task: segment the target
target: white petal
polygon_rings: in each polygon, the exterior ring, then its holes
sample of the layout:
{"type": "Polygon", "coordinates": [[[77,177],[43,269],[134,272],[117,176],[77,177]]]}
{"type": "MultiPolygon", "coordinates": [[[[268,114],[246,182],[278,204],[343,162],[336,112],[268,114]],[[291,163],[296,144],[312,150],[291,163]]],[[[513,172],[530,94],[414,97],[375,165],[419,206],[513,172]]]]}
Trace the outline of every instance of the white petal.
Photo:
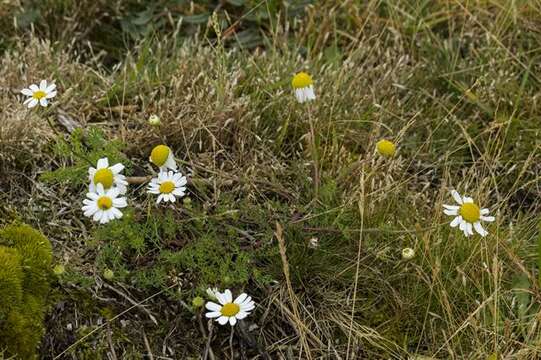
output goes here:
{"type": "Polygon", "coordinates": [[[467,223],[466,228],[466,229],[468,232],[468,234],[473,235],[473,225],[471,223],[467,223]]]}
{"type": "Polygon", "coordinates": [[[208,318],[216,318],[221,316],[221,312],[217,311],[215,312],[208,312],[204,315],[208,318]]]}
{"type": "Polygon", "coordinates": [[[169,155],[164,165],[166,167],[170,169],[177,170],[177,165],[175,161],[174,156],[170,150],[169,155]]]}
{"type": "Polygon", "coordinates": [[[108,158],[106,157],[98,160],[97,165],[97,169],[108,168],[109,165],[108,158]]]}
{"type": "Polygon", "coordinates": [[[234,301],[234,303],[239,304],[243,303],[244,301],[248,296],[246,293],[243,293],[239,295],[234,301]]]}
{"type": "Polygon", "coordinates": [[[47,87],[47,81],[45,80],[41,80],[39,87],[40,90],[45,91],[47,87]]]}
{"type": "Polygon", "coordinates": [[[481,216],[480,219],[487,222],[491,222],[495,221],[495,217],[493,216],[481,216]]]}
{"type": "Polygon", "coordinates": [[[231,303],[233,300],[231,291],[228,289],[226,289],[224,293],[223,293],[225,301],[227,302],[225,303],[231,303]]]}
{"type": "Polygon", "coordinates": [[[463,202],[466,203],[473,203],[473,198],[465,196],[463,196],[463,202]]]}
{"type": "Polygon", "coordinates": [[[215,311],[220,311],[222,308],[223,307],[213,302],[207,302],[205,305],[205,306],[208,310],[215,311]]]}
{"type": "Polygon", "coordinates": [[[27,96],[31,96],[33,95],[33,91],[27,88],[26,88],[22,90],[21,91],[22,94],[27,96]]]}
{"type": "Polygon", "coordinates": [[[225,296],[226,295],[220,292],[216,292],[216,297],[219,302],[219,303],[223,305],[227,303],[225,296]]]}
{"type": "Polygon", "coordinates": [[[452,210],[444,209],[443,213],[444,212],[447,215],[451,216],[455,216],[458,215],[458,210],[452,210]]]}
{"type": "Polygon", "coordinates": [[[459,204],[463,204],[462,199],[460,195],[456,190],[452,190],[451,193],[451,194],[455,201],[456,202],[459,204]]]}
{"type": "Polygon", "coordinates": [[[443,204],[443,207],[448,210],[457,210],[461,207],[454,205],[449,205],[443,204]]]}
{"type": "Polygon", "coordinates": [[[93,192],[89,192],[86,194],[87,198],[94,200],[96,200],[100,197],[99,196],[97,193],[93,192]]]}
{"type": "Polygon", "coordinates": [[[45,98],[41,98],[40,101],[40,105],[44,107],[47,107],[48,106],[48,102],[46,98],[44,97],[45,98]]]}
{"type": "Polygon", "coordinates": [[[97,194],[101,196],[105,195],[105,191],[103,185],[100,183],[99,182],[96,186],[96,190],[97,194]]]}
{"type": "Polygon", "coordinates": [[[230,317],[229,320],[230,325],[233,326],[235,325],[237,321],[236,317],[232,316],[234,317],[230,317]]]}
{"type": "Polygon", "coordinates": [[[450,224],[450,226],[454,228],[455,227],[459,225],[462,221],[462,217],[460,216],[458,216],[453,219],[453,220],[450,224]]]}
{"type": "Polygon", "coordinates": [[[112,174],[117,174],[119,173],[125,168],[123,164],[119,163],[118,163],[108,168],[114,173],[112,174]]]}
{"type": "Polygon", "coordinates": [[[225,325],[228,321],[228,317],[222,316],[217,319],[217,320],[220,325],[225,325]]]}
{"type": "Polygon", "coordinates": [[[28,108],[32,108],[36,106],[39,102],[37,99],[33,98],[32,97],[29,103],[28,101],[28,108]]]}
{"type": "Polygon", "coordinates": [[[40,90],[38,86],[35,84],[31,84],[29,87],[32,92],[35,92],[40,90]]]}
{"type": "Polygon", "coordinates": [[[45,90],[48,94],[49,93],[56,89],[56,84],[52,83],[54,84],[51,84],[48,86],[47,87],[45,90]]]}
{"type": "Polygon", "coordinates": [[[112,209],[111,207],[111,212],[116,219],[118,219],[122,218],[123,215],[121,211],[118,209],[114,207],[112,209]]]}
{"type": "Polygon", "coordinates": [[[54,92],[47,93],[45,98],[48,99],[54,98],[57,94],[57,92],[56,91],[52,91],[54,92]]]}
{"type": "Polygon", "coordinates": [[[241,320],[247,317],[249,314],[248,312],[240,311],[236,316],[237,319],[241,320]]]}
{"type": "Polygon", "coordinates": [[[127,201],[125,197],[119,197],[121,198],[117,198],[113,199],[113,206],[117,208],[122,208],[127,207],[127,201]]]}
{"type": "Polygon", "coordinates": [[[484,237],[485,236],[489,233],[484,229],[479,221],[478,221],[473,224],[475,225],[473,225],[477,233],[484,237]]]}
{"type": "Polygon", "coordinates": [[[100,221],[100,219],[101,219],[103,215],[103,211],[102,210],[98,210],[95,214],[94,212],[93,221],[100,221]]]}
{"type": "Polygon", "coordinates": [[[481,215],[485,215],[489,214],[489,210],[488,208],[484,208],[480,210],[480,213],[481,215]]]}

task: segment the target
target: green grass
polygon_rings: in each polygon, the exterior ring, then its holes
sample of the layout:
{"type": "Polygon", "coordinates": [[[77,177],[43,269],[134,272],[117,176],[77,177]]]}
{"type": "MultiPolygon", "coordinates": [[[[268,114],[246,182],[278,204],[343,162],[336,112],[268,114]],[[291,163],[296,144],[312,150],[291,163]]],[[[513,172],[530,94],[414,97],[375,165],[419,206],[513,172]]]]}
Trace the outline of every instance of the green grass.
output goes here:
{"type": "Polygon", "coordinates": [[[65,358],[139,358],[152,352],[154,358],[197,359],[211,350],[217,359],[241,358],[374,359],[434,358],[445,359],[539,358],[539,209],[540,185],[539,34],[540,7],[529,1],[414,1],[322,2],[303,8],[298,1],[289,6],[273,1],[224,2],[217,9],[217,23],[207,23],[219,2],[178,3],[163,1],[151,8],[148,2],[79,2],[50,0],[22,8],[10,3],[1,11],[0,29],[5,35],[0,45],[0,117],[0,224],[22,219],[44,232],[53,242],[55,261],[66,266],[55,287],[41,351],[44,359],[53,358],[72,346],[65,358]],[[126,164],[129,176],[148,176],[154,171],[147,161],[151,148],[162,142],[173,148],[184,172],[190,173],[189,200],[158,209],[142,184],[129,187],[129,208],[124,219],[101,227],[84,218],[80,209],[86,190],[86,162],[106,155],[126,164]],[[250,292],[259,307],[232,336],[228,327],[212,327],[211,334],[201,310],[192,306],[193,297],[204,296],[207,285],[250,292]],[[498,219],[488,226],[490,236],[466,238],[449,224],[441,205],[452,203],[451,188],[470,195],[498,219]],[[26,112],[16,91],[43,78],[56,81],[60,92],[51,109],[26,112]],[[302,69],[314,77],[317,101],[307,106],[296,103],[290,87],[291,76],[302,69]],[[375,143],[385,137],[398,143],[397,157],[383,159],[375,151],[375,143]],[[83,128],[70,136],[57,117],[64,112],[83,128]],[[283,228],[288,272],[280,251],[276,224],[283,228]],[[321,183],[316,197],[312,159],[317,158],[321,183]],[[416,256],[410,262],[400,259],[403,247],[415,248],[416,256]],[[309,120],[311,115],[315,126],[317,155],[311,147],[309,120]],[[154,128],[146,123],[152,113],[160,116],[162,125],[154,128]],[[28,22],[14,27],[12,19],[22,17],[28,22]],[[110,269],[115,274],[109,281],[102,275],[110,269]],[[317,238],[318,248],[310,247],[310,239],[317,238]],[[132,304],[146,299],[144,309],[132,304]]]}

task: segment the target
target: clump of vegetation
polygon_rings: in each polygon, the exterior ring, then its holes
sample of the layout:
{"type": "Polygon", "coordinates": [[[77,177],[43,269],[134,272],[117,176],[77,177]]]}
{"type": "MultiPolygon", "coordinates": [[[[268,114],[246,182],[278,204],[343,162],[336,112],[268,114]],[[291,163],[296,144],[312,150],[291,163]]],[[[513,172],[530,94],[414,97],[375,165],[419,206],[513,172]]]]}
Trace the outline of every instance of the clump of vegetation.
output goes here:
{"type": "Polygon", "coordinates": [[[10,225],[0,230],[0,291],[0,349],[4,349],[10,355],[22,359],[36,359],[38,346],[44,333],[44,319],[46,307],[46,300],[50,285],[50,272],[52,256],[51,244],[47,238],[38,231],[27,225],[10,225]]]}

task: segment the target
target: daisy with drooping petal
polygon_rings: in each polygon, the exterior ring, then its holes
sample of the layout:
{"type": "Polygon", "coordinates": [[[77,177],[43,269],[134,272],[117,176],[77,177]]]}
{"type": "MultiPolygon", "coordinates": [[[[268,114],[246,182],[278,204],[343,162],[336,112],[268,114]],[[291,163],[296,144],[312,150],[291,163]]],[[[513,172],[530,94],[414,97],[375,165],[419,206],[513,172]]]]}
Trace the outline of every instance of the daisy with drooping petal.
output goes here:
{"type": "Polygon", "coordinates": [[[205,306],[209,311],[205,314],[207,318],[214,318],[220,325],[224,325],[229,322],[232,327],[237,323],[237,320],[242,320],[256,307],[250,296],[245,293],[240,294],[233,302],[232,292],[227,288],[224,293],[217,292],[216,295],[219,304],[212,302],[207,302],[205,306]]]}
{"type": "Polygon", "coordinates": [[[313,87],[313,81],[310,75],[304,72],[299,72],[293,77],[292,82],[292,86],[295,92],[295,95],[299,103],[303,103],[307,101],[311,101],[316,99],[313,87]]]}
{"type": "Polygon", "coordinates": [[[165,170],[169,169],[177,171],[177,165],[175,161],[173,153],[169,147],[165,145],[159,145],[154,147],[151,153],[149,160],[153,163],[161,169],[159,170],[165,170]]]}
{"type": "Polygon", "coordinates": [[[101,184],[105,190],[112,188],[113,184],[118,190],[120,194],[126,194],[128,183],[124,175],[120,174],[124,170],[124,165],[118,163],[112,166],[109,166],[108,158],[105,157],[98,160],[96,168],[90,167],[88,171],[89,175],[90,184],[89,188],[90,192],[95,192],[97,184],[101,184]]]}
{"type": "Polygon", "coordinates": [[[118,189],[114,187],[107,190],[105,190],[102,184],[98,183],[96,187],[96,192],[90,192],[86,194],[87,199],[83,200],[84,205],[82,208],[85,216],[92,217],[93,221],[99,222],[100,224],[104,224],[112,220],[121,218],[123,214],[119,209],[127,206],[127,202],[125,197],[118,197],[120,194],[118,189]]]}
{"type": "Polygon", "coordinates": [[[30,85],[29,88],[26,88],[21,91],[22,94],[29,97],[29,98],[25,100],[23,104],[28,106],[28,108],[32,108],[39,104],[44,107],[48,107],[48,101],[57,95],[56,86],[55,84],[48,84],[46,80],[42,80],[39,86],[35,84],[30,85]]]}
{"type": "Polygon", "coordinates": [[[176,173],[172,171],[167,172],[165,171],[161,171],[157,178],[153,178],[148,186],[148,193],[155,194],[159,194],[157,201],[158,205],[161,201],[168,202],[166,201],[175,202],[177,197],[181,197],[185,195],[186,189],[187,180],[185,176],[178,172],[176,173]]]}
{"type": "Polygon", "coordinates": [[[458,205],[448,205],[444,204],[444,214],[455,217],[450,224],[451,227],[457,227],[467,236],[474,235],[473,229],[482,236],[485,237],[488,233],[481,224],[481,221],[490,222],[496,221],[494,216],[488,216],[490,210],[486,208],[481,208],[475,203],[471,197],[461,196],[456,190],[452,190],[451,193],[454,199],[458,205]]]}

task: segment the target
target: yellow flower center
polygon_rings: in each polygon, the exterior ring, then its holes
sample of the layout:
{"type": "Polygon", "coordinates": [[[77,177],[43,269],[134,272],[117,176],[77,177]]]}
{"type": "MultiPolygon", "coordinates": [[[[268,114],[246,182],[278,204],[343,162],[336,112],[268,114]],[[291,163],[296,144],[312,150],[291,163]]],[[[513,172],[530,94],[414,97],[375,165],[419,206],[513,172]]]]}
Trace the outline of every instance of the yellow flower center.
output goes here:
{"type": "Polygon", "coordinates": [[[103,210],[107,210],[111,208],[112,206],[112,200],[110,197],[106,196],[100,196],[102,197],[98,198],[97,205],[99,209],[103,210]]]}
{"type": "Polygon", "coordinates": [[[293,77],[292,82],[292,86],[294,89],[298,89],[307,87],[313,84],[313,83],[312,79],[310,75],[304,72],[299,72],[293,77]]]}
{"type": "Polygon", "coordinates": [[[175,186],[174,182],[170,181],[164,181],[166,182],[161,183],[159,189],[160,193],[170,194],[175,188],[175,186]]]}
{"type": "Polygon", "coordinates": [[[40,90],[36,91],[35,91],[32,96],[35,99],[40,100],[46,96],[47,95],[44,91],[40,90]]]}
{"type": "Polygon", "coordinates": [[[470,223],[474,223],[478,221],[480,218],[480,207],[473,203],[464,203],[460,208],[460,214],[464,220],[465,220],[470,223]]]}
{"type": "Polygon", "coordinates": [[[236,315],[238,312],[239,314],[240,309],[239,305],[238,305],[234,303],[228,303],[224,305],[223,306],[221,310],[222,315],[229,317],[236,315]]]}
{"type": "Polygon", "coordinates": [[[113,174],[111,170],[107,168],[103,168],[98,170],[97,170],[94,176],[94,183],[96,184],[100,183],[103,185],[104,189],[106,189],[110,188],[113,184],[114,178],[113,174]]]}
{"type": "Polygon", "coordinates": [[[390,157],[394,155],[396,151],[396,147],[394,143],[390,141],[384,139],[377,142],[376,147],[378,152],[382,155],[390,157]]]}
{"type": "Polygon", "coordinates": [[[164,165],[169,155],[170,151],[169,147],[168,147],[164,145],[158,145],[152,150],[151,155],[150,157],[152,162],[156,165],[160,167],[164,165]]]}

